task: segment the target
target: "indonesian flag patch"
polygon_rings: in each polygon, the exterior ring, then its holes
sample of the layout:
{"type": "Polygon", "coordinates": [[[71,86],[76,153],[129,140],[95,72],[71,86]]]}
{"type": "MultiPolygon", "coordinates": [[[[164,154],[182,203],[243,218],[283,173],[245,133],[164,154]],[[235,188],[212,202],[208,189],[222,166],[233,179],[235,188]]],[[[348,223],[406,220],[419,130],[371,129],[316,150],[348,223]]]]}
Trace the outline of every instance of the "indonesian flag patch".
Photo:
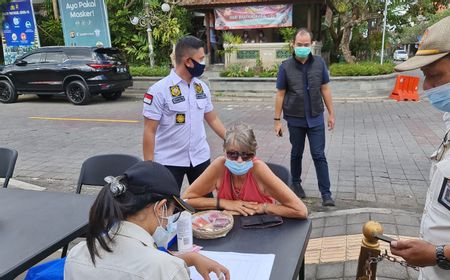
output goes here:
{"type": "Polygon", "coordinates": [[[149,94],[150,93],[145,93],[144,96],[144,100],[143,102],[148,105],[151,105],[153,100],[153,95],[149,94]]]}

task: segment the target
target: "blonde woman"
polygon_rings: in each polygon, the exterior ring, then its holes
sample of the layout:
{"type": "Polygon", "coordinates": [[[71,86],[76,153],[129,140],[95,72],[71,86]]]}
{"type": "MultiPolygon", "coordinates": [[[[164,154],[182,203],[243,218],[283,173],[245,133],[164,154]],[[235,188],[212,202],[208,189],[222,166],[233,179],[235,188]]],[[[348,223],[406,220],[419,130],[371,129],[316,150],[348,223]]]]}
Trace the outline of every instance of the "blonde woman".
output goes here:
{"type": "Polygon", "coordinates": [[[224,145],[224,155],[217,158],[211,164],[203,173],[186,191],[182,197],[188,201],[190,205],[200,210],[213,209],[227,210],[244,216],[258,214],[273,214],[290,218],[305,219],[308,214],[307,208],[304,204],[284,182],[277,177],[263,161],[256,157],[257,144],[253,130],[244,124],[236,124],[227,130],[224,145]],[[209,198],[205,197],[208,193],[216,191],[216,198],[209,198]]]}

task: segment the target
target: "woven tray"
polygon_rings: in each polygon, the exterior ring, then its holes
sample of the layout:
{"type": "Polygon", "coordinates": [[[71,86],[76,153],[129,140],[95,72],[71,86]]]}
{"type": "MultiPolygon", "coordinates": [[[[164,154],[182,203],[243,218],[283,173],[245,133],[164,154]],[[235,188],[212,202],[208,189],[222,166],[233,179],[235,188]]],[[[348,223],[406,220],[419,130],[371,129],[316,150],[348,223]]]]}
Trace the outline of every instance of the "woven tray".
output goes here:
{"type": "Polygon", "coordinates": [[[232,215],[228,213],[216,210],[209,210],[195,213],[192,217],[192,222],[193,234],[195,238],[202,239],[214,239],[226,236],[227,233],[233,228],[234,220],[232,215]]]}

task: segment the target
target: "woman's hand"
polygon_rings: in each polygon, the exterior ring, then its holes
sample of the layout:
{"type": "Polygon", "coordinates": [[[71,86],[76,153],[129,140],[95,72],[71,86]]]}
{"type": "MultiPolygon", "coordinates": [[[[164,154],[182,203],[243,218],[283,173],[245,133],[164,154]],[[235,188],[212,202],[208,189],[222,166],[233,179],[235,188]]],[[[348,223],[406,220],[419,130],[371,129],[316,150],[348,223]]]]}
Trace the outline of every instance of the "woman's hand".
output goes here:
{"type": "Polygon", "coordinates": [[[229,200],[221,199],[220,202],[221,207],[225,210],[237,212],[242,215],[245,216],[252,215],[256,214],[259,208],[260,208],[257,202],[250,202],[238,200],[229,200]]]}
{"type": "Polygon", "coordinates": [[[230,280],[230,273],[228,269],[215,261],[204,256],[198,253],[188,253],[178,256],[184,259],[188,266],[194,266],[201,276],[206,280],[210,280],[209,273],[214,272],[220,280],[230,280]],[[221,278],[221,274],[225,276],[225,278],[221,278]]]}

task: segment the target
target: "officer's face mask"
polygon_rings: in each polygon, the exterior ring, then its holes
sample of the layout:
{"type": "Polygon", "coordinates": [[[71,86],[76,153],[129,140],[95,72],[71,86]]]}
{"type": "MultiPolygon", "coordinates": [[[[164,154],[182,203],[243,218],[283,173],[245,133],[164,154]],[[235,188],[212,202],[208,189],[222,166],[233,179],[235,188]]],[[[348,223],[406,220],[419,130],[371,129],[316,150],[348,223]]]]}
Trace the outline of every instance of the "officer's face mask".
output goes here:
{"type": "Polygon", "coordinates": [[[448,83],[437,87],[429,89],[424,91],[424,94],[429,98],[429,102],[436,108],[439,110],[446,112],[450,112],[450,83],[448,83]]]}
{"type": "Polygon", "coordinates": [[[192,68],[185,65],[186,68],[193,78],[194,77],[200,77],[204,72],[206,65],[204,60],[200,62],[197,62],[195,59],[191,58],[192,61],[194,65],[192,68]]]}
{"type": "Polygon", "coordinates": [[[296,56],[300,58],[307,58],[311,52],[311,47],[296,47],[294,48],[295,54],[296,56]]]}
{"type": "MultiPolygon", "coordinates": [[[[166,247],[170,239],[173,235],[173,233],[176,229],[174,219],[173,221],[174,216],[168,216],[167,213],[167,207],[165,203],[162,210],[163,214],[159,217],[157,217],[158,222],[159,226],[156,229],[152,236],[157,246],[160,247],[167,249],[166,247]],[[167,220],[167,224],[165,229],[163,226],[163,224],[162,220],[167,220]]],[[[157,204],[155,204],[154,209],[154,213],[156,213],[156,208],[157,204]]]]}

